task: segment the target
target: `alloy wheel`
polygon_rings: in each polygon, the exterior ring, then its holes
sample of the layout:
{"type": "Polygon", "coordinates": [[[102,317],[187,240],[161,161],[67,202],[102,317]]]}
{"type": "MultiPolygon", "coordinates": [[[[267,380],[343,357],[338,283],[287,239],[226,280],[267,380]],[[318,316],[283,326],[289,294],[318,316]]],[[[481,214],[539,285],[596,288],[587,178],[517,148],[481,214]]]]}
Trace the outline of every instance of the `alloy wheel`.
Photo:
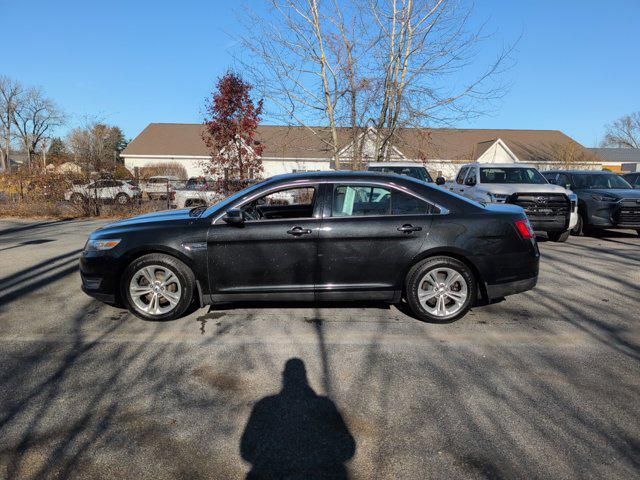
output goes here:
{"type": "Polygon", "coordinates": [[[132,277],[129,286],[129,294],[136,308],[145,313],[151,315],[163,315],[173,310],[178,304],[181,298],[182,291],[182,287],[179,279],[173,271],[166,267],[158,265],[150,265],[140,268],[132,277]]]}
{"type": "Polygon", "coordinates": [[[464,306],[468,296],[468,285],[462,274],[453,269],[441,267],[443,268],[435,268],[425,273],[418,285],[417,297],[421,305],[429,314],[442,318],[452,316],[459,312],[464,306]]]}

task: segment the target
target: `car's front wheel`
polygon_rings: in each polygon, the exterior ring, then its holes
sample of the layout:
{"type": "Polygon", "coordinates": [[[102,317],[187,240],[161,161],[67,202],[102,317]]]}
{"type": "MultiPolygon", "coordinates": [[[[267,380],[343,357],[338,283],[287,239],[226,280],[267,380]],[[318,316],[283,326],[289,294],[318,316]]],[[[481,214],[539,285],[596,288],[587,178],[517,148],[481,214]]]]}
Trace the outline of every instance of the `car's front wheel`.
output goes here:
{"type": "Polygon", "coordinates": [[[70,200],[73,204],[78,205],[82,204],[85,200],[85,198],[82,194],[78,193],[73,193],[70,198],[70,200]]]}
{"type": "Polygon", "coordinates": [[[171,320],[179,317],[186,312],[193,301],[195,289],[195,278],[190,268],[181,261],[169,255],[155,253],[142,256],[135,260],[128,266],[123,275],[121,285],[121,296],[126,302],[128,308],[132,313],[141,318],[151,320],[171,320]]]}
{"type": "Polygon", "coordinates": [[[548,238],[550,241],[563,243],[561,242],[566,242],[569,237],[572,231],[568,230],[567,231],[561,232],[548,232],[548,238]]]}
{"type": "Polygon", "coordinates": [[[472,271],[462,262],[454,258],[442,256],[425,259],[413,266],[407,275],[405,283],[405,298],[413,313],[421,320],[433,322],[449,322],[464,316],[475,303],[477,292],[477,283],[472,271]]]}

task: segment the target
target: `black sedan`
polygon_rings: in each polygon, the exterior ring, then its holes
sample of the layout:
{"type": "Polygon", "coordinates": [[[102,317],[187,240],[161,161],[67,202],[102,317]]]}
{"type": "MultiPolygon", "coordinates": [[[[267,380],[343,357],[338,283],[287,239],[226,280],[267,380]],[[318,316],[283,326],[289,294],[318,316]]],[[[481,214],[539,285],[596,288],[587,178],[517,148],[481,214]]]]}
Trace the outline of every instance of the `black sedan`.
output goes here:
{"type": "Polygon", "coordinates": [[[138,317],[157,320],[173,319],[206,304],[242,301],[320,301],[374,300],[396,303],[404,299],[418,319],[447,322],[463,316],[479,300],[487,301],[533,288],[537,282],[539,254],[535,238],[522,208],[508,205],[486,206],[409,177],[361,172],[319,172],[278,176],[252,186],[213,206],[150,214],[114,223],[92,233],[79,262],[84,292],[110,304],[122,304],[138,317]]]}
{"type": "Polygon", "coordinates": [[[578,222],[572,233],[582,235],[590,230],[615,228],[626,229],[635,229],[640,235],[640,190],[636,190],[622,177],[612,172],[606,171],[563,170],[559,171],[546,171],[542,173],[551,183],[555,183],[573,191],[578,197],[578,209],[579,217],[578,222]]]}

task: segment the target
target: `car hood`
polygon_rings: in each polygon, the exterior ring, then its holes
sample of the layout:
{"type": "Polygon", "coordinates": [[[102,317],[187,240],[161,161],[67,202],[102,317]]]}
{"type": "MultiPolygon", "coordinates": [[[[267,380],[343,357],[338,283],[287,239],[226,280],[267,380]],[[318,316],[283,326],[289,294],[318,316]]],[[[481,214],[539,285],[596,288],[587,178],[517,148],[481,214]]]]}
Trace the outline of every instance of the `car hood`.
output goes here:
{"type": "Polygon", "coordinates": [[[551,184],[481,184],[480,187],[483,191],[500,194],[510,195],[514,193],[526,192],[537,193],[556,193],[569,195],[572,192],[560,186],[551,184]]]}
{"type": "Polygon", "coordinates": [[[594,194],[611,196],[616,197],[621,199],[623,198],[640,199],[640,190],[634,189],[586,189],[581,191],[581,193],[585,194],[594,194]]]}
{"type": "Polygon", "coordinates": [[[103,227],[103,229],[108,229],[133,226],[138,225],[143,225],[153,223],[158,223],[180,221],[186,221],[193,220],[195,217],[189,214],[192,209],[188,208],[186,209],[161,211],[153,213],[145,214],[111,223],[103,227]]]}

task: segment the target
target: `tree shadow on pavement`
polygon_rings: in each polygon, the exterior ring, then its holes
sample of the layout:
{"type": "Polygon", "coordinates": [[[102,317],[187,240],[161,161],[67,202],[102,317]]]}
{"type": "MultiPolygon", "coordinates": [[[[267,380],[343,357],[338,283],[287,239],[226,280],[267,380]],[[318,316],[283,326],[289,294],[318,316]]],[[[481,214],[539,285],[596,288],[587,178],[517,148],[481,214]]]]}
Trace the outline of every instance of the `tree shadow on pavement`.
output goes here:
{"type": "Polygon", "coordinates": [[[266,397],[257,402],[253,408],[241,439],[240,452],[243,459],[253,465],[246,479],[279,479],[288,478],[321,479],[327,478],[338,479],[348,479],[348,474],[344,463],[354,456],[356,444],[335,404],[327,397],[317,395],[308,383],[304,362],[297,358],[291,358],[286,362],[282,375],[282,389],[278,394],[266,397]]]}

